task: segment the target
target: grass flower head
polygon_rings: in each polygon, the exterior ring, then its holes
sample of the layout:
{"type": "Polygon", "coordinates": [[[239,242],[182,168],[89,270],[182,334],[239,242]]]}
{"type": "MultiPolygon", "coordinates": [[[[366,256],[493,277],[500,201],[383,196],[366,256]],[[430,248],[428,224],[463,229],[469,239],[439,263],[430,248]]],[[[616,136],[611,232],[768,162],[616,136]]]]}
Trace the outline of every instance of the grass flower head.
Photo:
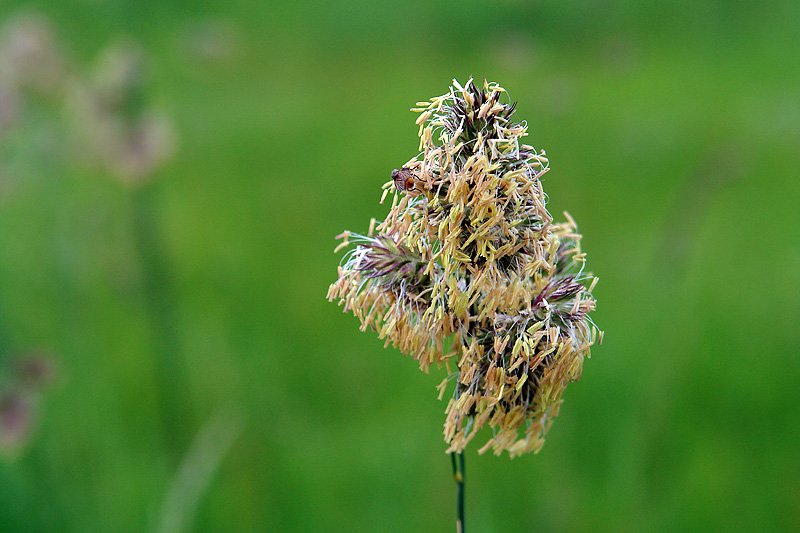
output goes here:
{"type": "Polygon", "coordinates": [[[541,179],[550,167],[544,152],[522,143],[528,126],[512,121],[515,104],[508,104],[504,88],[484,80],[481,88],[470,79],[463,87],[455,81],[447,94],[417,104],[420,153],[391,174],[392,179],[385,184],[383,200],[391,193],[393,202],[387,217],[364,236],[343,232],[341,248],[354,244],[339,267],[337,280],[327,294],[359,318],[362,330],[375,329],[381,338],[417,360],[426,373],[432,364],[445,365],[449,375],[439,386],[441,398],[452,380],[456,383],[446,410],[444,434],[450,452],[461,452],[483,427],[490,426],[493,436],[478,451],[508,452],[512,456],[540,450],[553,418],[557,415],[567,383],[578,379],[590,348],[601,335],[588,315],[596,307],[591,292],[597,279],[585,270],[576,223],[565,212],[565,221],[555,222],[547,209],[541,179]]]}

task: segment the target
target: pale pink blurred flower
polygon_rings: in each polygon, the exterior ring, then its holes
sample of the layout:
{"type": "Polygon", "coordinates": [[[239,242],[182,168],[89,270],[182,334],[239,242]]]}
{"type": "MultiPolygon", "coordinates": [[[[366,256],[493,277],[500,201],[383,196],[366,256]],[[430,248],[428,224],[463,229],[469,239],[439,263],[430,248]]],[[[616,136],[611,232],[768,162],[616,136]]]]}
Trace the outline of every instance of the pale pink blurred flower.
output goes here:
{"type": "Polygon", "coordinates": [[[146,58],[143,50],[136,44],[128,42],[111,46],[103,52],[95,68],[88,78],[74,86],[69,99],[69,108],[85,141],[90,148],[90,156],[115,175],[127,183],[138,184],[146,182],[175,152],[175,134],[170,120],[147,104],[147,91],[146,58]]]}
{"type": "Polygon", "coordinates": [[[30,439],[40,416],[39,404],[43,393],[53,381],[56,372],[53,358],[43,352],[31,352],[26,354],[7,357],[0,364],[0,399],[0,452],[13,453],[19,451],[30,439]]]}
{"type": "Polygon", "coordinates": [[[56,41],[50,20],[42,15],[31,13],[20,13],[8,19],[0,31],[0,78],[16,89],[27,89],[49,94],[56,93],[66,79],[66,70],[64,56],[56,41]]]}

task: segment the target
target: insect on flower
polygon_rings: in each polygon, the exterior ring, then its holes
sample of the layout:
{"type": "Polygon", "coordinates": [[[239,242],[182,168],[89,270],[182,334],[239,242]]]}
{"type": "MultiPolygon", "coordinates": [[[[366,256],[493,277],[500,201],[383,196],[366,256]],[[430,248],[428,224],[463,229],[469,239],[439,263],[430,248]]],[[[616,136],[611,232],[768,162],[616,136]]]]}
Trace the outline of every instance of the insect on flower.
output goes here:
{"type": "Polygon", "coordinates": [[[394,169],[391,174],[391,176],[394,182],[396,189],[401,192],[409,192],[415,190],[417,184],[416,177],[410,169],[406,167],[402,167],[401,169],[394,169]]]}

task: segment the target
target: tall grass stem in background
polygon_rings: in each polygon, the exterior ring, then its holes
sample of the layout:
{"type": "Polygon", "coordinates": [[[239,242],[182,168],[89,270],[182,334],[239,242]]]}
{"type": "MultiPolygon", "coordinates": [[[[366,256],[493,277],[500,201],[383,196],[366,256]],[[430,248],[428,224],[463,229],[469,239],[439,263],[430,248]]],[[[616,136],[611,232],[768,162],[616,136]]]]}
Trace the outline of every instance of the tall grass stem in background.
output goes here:
{"type": "Polygon", "coordinates": [[[156,529],[157,533],[176,533],[189,530],[201,499],[209,487],[220,464],[236,440],[243,430],[243,414],[238,407],[231,406],[218,409],[201,427],[184,457],[163,501],[159,523],[156,529]]]}
{"type": "Polygon", "coordinates": [[[180,401],[186,390],[180,345],[170,277],[160,246],[152,184],[147,184],[130,192],[133,207],[135,243],[141,270],[141,287],[150,324],[153,346],[155,390],[160,411],[162,437],[164,446],[171,460],[176,463],[191,438],[188,432],[193,417],[186,402],[180,401]]]}
{"type": "Polygon", "coordinates": [[[173,152],[172,129],[168,120],[154,112],[149,103],[150,95],[147,55],[142,47],[132,41],[124,40],[110,45],[100,54],[95,66],[80,83],[75,83],[71,99],[72,107],[82,120],[76,127],[93,149],[88,155],[103,170],[127,186],[131,205],[135,256],[139,263],[141,291],[152,337],[152,352],[155,359],[155,389],[159,406],[165,450],[176,464],[191,438],[189,431],[195,421],[188,403],[183,398],[186,390],[173,283],[163,248],[159,223],[157,171],[173,152]]]}

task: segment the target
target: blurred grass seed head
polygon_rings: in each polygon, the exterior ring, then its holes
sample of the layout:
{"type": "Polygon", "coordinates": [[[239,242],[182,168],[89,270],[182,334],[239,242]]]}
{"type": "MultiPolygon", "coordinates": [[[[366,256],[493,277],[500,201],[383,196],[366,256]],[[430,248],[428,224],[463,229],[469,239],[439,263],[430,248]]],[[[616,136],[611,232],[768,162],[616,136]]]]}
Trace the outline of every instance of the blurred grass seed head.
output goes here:
{"type": "Polygon", "coordinates": [[[360,319],[362,331],[370,327],[394,346],[417,360],[424,372],[434,363],[447,366],[448,376],[438,387],[441,398],[450,380],[456,384],[447,408],[443,434],[451,452],[462,452],[480,429],[488,425],[493,435],[479,450],[479,454],[491,449],[498,455],[506,449],[512,457],[541,449],[553,418],[557,415],[567,383],[578,379],[591,346],[603,336],[588,315],[596,306],[591,293],[597,279],[584,270],[585,254],[581,252],[576,222],[565,212],[566,221],[555,223],[547,208],[541,178],[550,168],[545,153],[520,142],[527,133],[527,124],[510,121],[516,105],[500,102],[505,90],[494,82],[478,88],[471,78],[463,88],[455,79],[448,93],[417,105],[421,153],[392,173],[392,180],[384,184],[383,201],[390,192],[394,195],[388,217],[376,225],[374,218],[367,235],[343,233],[337,251],[355,242],[338,269],[338,280],[330,286],[328,296],[360,319]]]}
{"type": "Polygon", "coordinates": [[[70,105],[77,124],[86,139],[86,144],[93,147],[93,156],[105,169],[125,182],[135,186],[146,183],[153,174],[172,157],[175,150],[175,136],[171,122],[148,105],[147,56],[143,49],[135,42],[122,42],[110,46],[104,51],[91,75],[75,84],[70,99],[70,105]]]}

